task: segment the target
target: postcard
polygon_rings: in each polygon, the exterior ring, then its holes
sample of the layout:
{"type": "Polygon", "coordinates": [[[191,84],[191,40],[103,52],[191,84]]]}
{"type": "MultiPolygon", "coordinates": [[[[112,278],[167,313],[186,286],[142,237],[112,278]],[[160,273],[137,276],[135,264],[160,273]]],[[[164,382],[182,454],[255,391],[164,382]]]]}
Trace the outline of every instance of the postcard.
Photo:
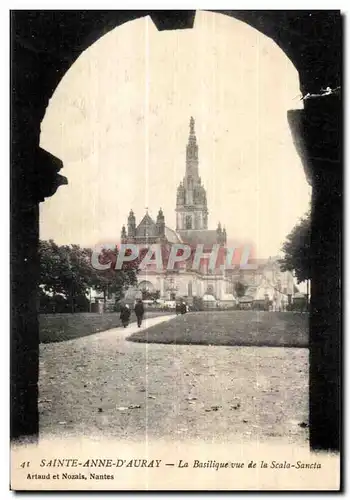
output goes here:
{"type": "Polygon", "coordinates": [[[14,10],[11,14],[11,490],[142,491],[339,491],[341,487],[341,351],[342,127],[342,16],[340,11],[90,10],[14,10]]]}

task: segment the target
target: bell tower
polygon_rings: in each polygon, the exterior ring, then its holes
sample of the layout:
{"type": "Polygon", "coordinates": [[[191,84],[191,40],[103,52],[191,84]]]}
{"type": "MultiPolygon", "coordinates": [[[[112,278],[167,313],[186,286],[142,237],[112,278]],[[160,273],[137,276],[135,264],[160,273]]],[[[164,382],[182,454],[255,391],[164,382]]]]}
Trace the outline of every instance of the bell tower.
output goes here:
{"type": "Polygon", "coordinates": [[[165,236],[165,220],[163,212],[161,208],[160,207],[157,217],[156,225],[157,229],[157,234],[160,238],[164,238],[165,236]]]}
{"type": "Polygon", "coordinates": [[[133,210],[130,210],[130,212],[128,218],[128,232],[127,234],[128,238],[134,238],[136,234],[136,219],[133,210]]]}
{"type": "Polygon", "coordinates": [[[199,176],[199,170],[198,147],[195,131],[195,121],[192,116],[190,119],[190,128],[188,142],[186,148],[186,168],[185,175],[177,190],[177,197],[176,208],[177,216],[176,229],[181,231],[188,230],[200,230],[207,229],[208,223],[208,214],[206,192],[201,183],[201,179],[199,176]]]}

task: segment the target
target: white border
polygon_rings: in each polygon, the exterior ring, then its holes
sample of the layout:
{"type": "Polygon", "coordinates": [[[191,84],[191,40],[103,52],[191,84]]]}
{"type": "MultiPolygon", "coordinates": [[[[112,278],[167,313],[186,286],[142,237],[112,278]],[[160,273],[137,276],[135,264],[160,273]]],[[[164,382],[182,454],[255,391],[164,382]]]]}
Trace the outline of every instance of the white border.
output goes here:
{"type": "MultiPolygon", "coordinates": [[[[79,10],[119,10],[133,9],[148,10],[156,9],[163,10],[171,9],[178,10],[194,9],[211,10],[268,10],[273,9],[280,10],[282,6],[280,2],[274,1],[267,1],[262,4],[256,1],[249,0],[234,2],[230,2],[226,0],[193,2],[183,0],[155,2],[138,1],[118,2],[112,0],[97,2],[78,0],[73,1],[62,0],[58,2],[49,0],[33,2],[25,0],[17,0],[12,2],[2,1],[0,8],[1,35],[2,74],[7,76],[1,78],[2,116],[2,129],[0,135],[2,150],[2,161],[0,193],[1,260],[1,280],[0,297],[2,326],[1,331],[2,338],[1,351],[3,358],[1,363],[2,375],[2,382],[5,388],[1,399],[9,404],[9,246],[9,114],[9,22],[9,10],[21,9],[36,10],[70,10],[74,9],[79,10]]],[[[344,28],[345,72],[349,66],[349,53],[346,34],[348,26],[347,13],[347,5],[344,0],[339,2],[313,1],[293,0],[288,7],[283,4],[283,10],[341,10],[345,16],[344,28]]],[[[2,470],[0,476],[0,488],[6,499],[13,495],[9,490],[9,405],[7,409],[3,409],[1,413],[1,460],[2,470]]],[[[350,309],[350,299],[346,294],[349,282],[350,272],[348,266],[345,266],[343,284],[345,321],[343,334],[345,340],[348,335],[348,316],[350,309]]],[[[349,202],[345,195],[346,204],[343,242],[345,243],[344,254],[344,260],[347,256],[349,228],[349,202]]],[[[345,390],[348,386],[348,372],[346,368],[349,358],[349,341],[344,343],[346,347],[344,355],[344,376],[343,384],[345,397],[345,390]]],[[[350,468],[350,460],[344,460],[344,478],[349,478],[350,468]]],[[[344,451],[349,450],[348,441],[349,432],[344,432],[344,451]]],[[[350,176],[346,174],[345,191],[349,193],[350,176]]],[[[349,143],[349,131],[347,127],[344,139],[345,145],[349,143]]],[[[346,417],[349,413],[347,403],[344,412],[344,427],[346,424],[346,417]]],[[[348,118],[348,104],[346,103],[345,126],[348,118]]],[[[345,171],[347,166],[347,155],[344,149],[345,171]]],[[[344,82],[348,82],[347,71],[344,75],[344,82]]],[[[100,494],[92,495],[88,497],[101,498],[100,494]]],[[[42,493],[39,498],[49,496],[42,493]]],[[[235,497],[242,495],[234,493],[235,497]]],[[[118,497],[125,496],[118,493],[118,497]]],[[[346,397],[344,403],[348,401],[346,397]]],[[[243,498],[248,496],[244,494],[243,498]]]]}

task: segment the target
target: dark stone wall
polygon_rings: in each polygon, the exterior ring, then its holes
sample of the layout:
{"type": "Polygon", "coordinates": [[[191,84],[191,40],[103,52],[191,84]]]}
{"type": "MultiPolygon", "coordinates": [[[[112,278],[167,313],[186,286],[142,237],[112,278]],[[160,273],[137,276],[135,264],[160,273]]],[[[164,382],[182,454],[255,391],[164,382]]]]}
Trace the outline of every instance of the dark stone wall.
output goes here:
{"type": "Polygon", "coordinates": [[[340,146],[342,134],[342,105],[339,97],[331,96],[312,100],[305,107],[305,131],[304,135],[312,169],[312,179],[313,193],[312,197],[311,262],[311,272],[312,276],[311,289],[310,338],[310,377],[309,415],[311,447],[315,449],[340,450],[341,384],[341,371],[342,367],[341,350],[341,292],[342,228],[343,220],[342,191],[343,181],[340,146]]]}

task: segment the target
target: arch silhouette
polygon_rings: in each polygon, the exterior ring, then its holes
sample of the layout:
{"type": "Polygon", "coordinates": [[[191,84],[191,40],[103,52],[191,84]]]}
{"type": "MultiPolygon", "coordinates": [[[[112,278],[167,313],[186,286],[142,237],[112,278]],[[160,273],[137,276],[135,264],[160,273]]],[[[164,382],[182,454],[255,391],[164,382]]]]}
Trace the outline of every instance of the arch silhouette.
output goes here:
{"type": "MultiPolygon", "coordinates": [[[[64,180],[59,173],[63,162],[39,148],[40,125],[53,92],[65,73],[82,52],[104,34],[127,21],[150,15],[158,29],[188,29],[193,25],[194,11],[12,11],[12,86],[11,215],[12,219],[11,240],[11,300],[12,304],[11,339],[11,437],[38,436],[38,358],[39,344],[36,302],[38,271],[38,207],[40,202],[53,195],[64,180]]],[[[341,291],[339,283],[342,258],[340,243],[342,222],[342,157],[341,153],[342,113],[341,95],[316,96],[322,87],[336,88],[342,83],[342,17],[339,11],[215,11],[244,21],[274,40],[299,70],[301,94],[314,93],[317,98],[305,102],[305,108],[291,117],[297,135],[301,129],[305,154],[304,165],[313,188],[312,213],[312,299],[310,321],[310,442],[312,449],[340,450],[341,389],[339,380],[341,375],[341,291]]]]}

